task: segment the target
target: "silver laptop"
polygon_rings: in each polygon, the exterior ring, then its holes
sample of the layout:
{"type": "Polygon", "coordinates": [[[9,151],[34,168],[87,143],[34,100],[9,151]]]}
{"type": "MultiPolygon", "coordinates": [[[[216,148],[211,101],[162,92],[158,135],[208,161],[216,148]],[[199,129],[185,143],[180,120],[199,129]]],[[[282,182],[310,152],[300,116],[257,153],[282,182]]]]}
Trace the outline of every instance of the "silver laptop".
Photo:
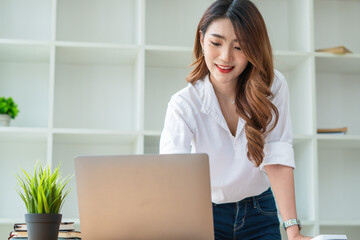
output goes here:
{"type": "Polygon", "coordinates": [[[175,154],[167,155],[138,155],[116,156],[80,156],[75,159],[75,169],[82,236],[84,240],[138,239],[175,240],[177,239],[206,240],[214,239],[209,167],[209,162],[207,154],[175,154]]]}

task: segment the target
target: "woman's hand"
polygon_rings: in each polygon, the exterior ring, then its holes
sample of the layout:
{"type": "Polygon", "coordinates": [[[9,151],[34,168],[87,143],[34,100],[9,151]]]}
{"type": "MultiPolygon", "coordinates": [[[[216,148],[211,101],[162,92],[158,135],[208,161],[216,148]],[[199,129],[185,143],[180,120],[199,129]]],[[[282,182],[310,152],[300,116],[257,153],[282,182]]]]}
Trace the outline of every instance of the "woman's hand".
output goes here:
{"type": "Polygon", "coordinates": [[[288,227],[286,230],[286,231],[288,239],[289,240],[309,240],[313,238],[311,237],[306,237],[301,234],[297,225],[295,225],[288,227]]]}
{"type": "Polygon", "coordinates": [[[313,238],[311,237],[306,237],[302,235],[299,233],[299,234],[292,237],[289,237],[288,235],[288,240],[309,240],[313,238]]]}
{"type": "Polygon", "coordinates": [[[292,238],[288,238],[288,240],[310,240],[313,238],[311,237],[306,237],[300,234],[301,235],[299,235],[296,237],[292,238]]]}

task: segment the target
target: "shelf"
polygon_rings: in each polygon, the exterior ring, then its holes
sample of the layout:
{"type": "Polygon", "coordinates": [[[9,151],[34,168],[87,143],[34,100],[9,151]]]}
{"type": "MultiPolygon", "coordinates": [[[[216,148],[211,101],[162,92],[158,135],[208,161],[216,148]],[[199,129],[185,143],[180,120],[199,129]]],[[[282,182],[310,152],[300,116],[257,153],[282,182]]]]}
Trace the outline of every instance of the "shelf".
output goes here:
{"type": "Polygon", "coordinates": [[[360,136],[342,135],[330,134],[322,135],[318,134],[317,137],[319,143],[319,147],[321,148],[334,149],[356,149],[360,148],[360,136]]]}
{"type": "Polygon", "coordinates": [[[275,68],[279,70],[279,71],[283,71],[285,72],[290,71],[295,68],[300,64],[307,60],[311,55],[311,53],[309,52],[305,52],[285,51],[275,51],[274,54],[274,60],[275,68]]]}
{"type": "Polygon", "coordinates": [[[294,146],[298,144],[302,144],[306,142],[312,141],[314,139],[313,135],[297,135],[293,136],[293,144],[294,146]]]}
{"type": "MultiPolygon", "coordinates": [[[[21,0],[0,0],[0,96],[12,97],[21,111],[10,127],[0,127],[0,189],[3,194],[0,200],[0,237],[6,238],[14,223],[23,222],[25,207],[15,190],[16,184],[15,173],[22,168],[32,170],[37,159],[43,164],[49,162],[54,168],[61,162],[61,173],[65,176],[74,174],[74,157],[80,155],[158,154],[160,138],[168,102],[171,96],[188,85],[185,79],[191,69],[193,47],[197,26],[205,10],[214,0],[50,0],[33,0],[28,3],[21,0]]],[[[295,177],[297,211],[304,227],[303,235],[314,236],[321,233],[346,234],[349,239],[358,239],[360,235],[360,213],[357,207],[360,195],[352,185],[359,183],[360,153],[360,94],[360,36],[356,23],[360,22],[360,0],[254,0],[265,20],[273,51],[275,68],[285,76],[289,90],[296,168],[295,177]],[[315,129],[348,126],[347,135],[319,135],[315,129]],[[343,45],[354,53],[343,55],[315,52],[315,49],[334,47],[343,45]]],[[[66,201],[62,213],[65,221],[74,221],[79,226],[75,176],[69,186],[74,188],[66,201]]]]}
{"type": "Polygon", "coordinates": [[[47,63],[50,58],[50,44],[43,42],[22,42],[4,41],[0,43],[0,62],[42,62],[47,63]]]}
{"type": "Polygon", "coordinates": [[[159,136],[160,138],[160,136],[162,132],[163,131],[143,131],[143,135],[148,136],[159,136]]]}
{"type": "Polygon", "coordinates": [[[56,39],[60,41],[91,42],[100,42],[128,44],[133,44],[138,42],[139,32],[139,17],[137,9],[138,8],[137,3],[140,1],[126,0],[107,0],[105,5],[102,0],[82,0],[78,1],[66,0],[57,1],[57,18],[56,39]]]}
{"type": "Polygon", "coordinates": [[[139,47],[135,45],[95,44],[85,44],[81,43],[77,44],[68,42],[67,44],[61,43],[57,43],[56,52],[56,64],[71,64],[90,65],[94,65],[98,64],[103,65],[134,65],[138,56],[139,47]]]}
{"type": "Polygon", "coordinates": [[[105,131],[101,130],[97,131],[91,130],[87,131],[87,130],[83,131],[79,130],[54,130],[54,139],[55,143],[65,143],[82,144],[86,145],[87,144],[121,144],[130,144],[130,145],[134,144],[137,140],[138,135],[135,133],[127,132],[105,131]]]}
{"type": "Polygon", "coordinates": [[[43,0],[30,1],[14,0],[2,0],[0,3],[0,38],[15,39],[40,40],[49,40],[51,31],[50,27],[51,21],[51,4],[55,1],[43,0]]]}
{"type": "Polygon", "coordinates": [[[318,73],[322,73],[345,74],[355,74],[359,75],[360,73],[360,54],[354,54],[338,55],[330,53],[315,53],[316,59],[316,70],[318,73]]]}
{"type": "Polygon", "coordinates": [[[146,67],[152,67],[165,68],[165,67],[185,69],[189,67],[192,62],[192,50],[185,48],[163,47],[156,48],[146,48],[145,56],[145,63],[146,67]]]}
{"type": "Polygon", "coordinates": [[[47,129],[25,128],[2,127],[0,127],[0,128],[0,142],[45,142],[47,141],[48,131],[47,129]]]}

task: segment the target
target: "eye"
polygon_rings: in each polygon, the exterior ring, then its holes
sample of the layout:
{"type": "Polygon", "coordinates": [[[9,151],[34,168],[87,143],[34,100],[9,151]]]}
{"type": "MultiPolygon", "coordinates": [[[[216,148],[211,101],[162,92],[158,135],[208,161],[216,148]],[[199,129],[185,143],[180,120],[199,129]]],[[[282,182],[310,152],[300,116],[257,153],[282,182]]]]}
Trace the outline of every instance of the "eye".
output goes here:
{"type": "Polygon", "coordinates": [[[241,48],[239,47],[235,47],[235,49],[241,51],[241,48]]]}
{"type": "Polygon", "coordinates": [[[222,44],[211,41],[212,45],[216,46],[220,46],[222,44]]]}

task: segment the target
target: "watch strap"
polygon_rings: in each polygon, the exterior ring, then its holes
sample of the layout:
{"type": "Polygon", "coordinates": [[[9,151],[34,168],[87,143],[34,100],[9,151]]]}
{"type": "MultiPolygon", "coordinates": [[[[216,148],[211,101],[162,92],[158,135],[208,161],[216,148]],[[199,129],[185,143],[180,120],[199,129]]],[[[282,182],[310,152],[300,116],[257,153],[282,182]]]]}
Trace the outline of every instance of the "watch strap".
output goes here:
{"type": "Polygon", "coordinates": [[[299,219],[292,219],[285,221],[283,224],[285,230],[289,227],[294,225],[298,225],[299,229],[299,231],[300,231],[302,227],[301,223],[299,219]]]}

